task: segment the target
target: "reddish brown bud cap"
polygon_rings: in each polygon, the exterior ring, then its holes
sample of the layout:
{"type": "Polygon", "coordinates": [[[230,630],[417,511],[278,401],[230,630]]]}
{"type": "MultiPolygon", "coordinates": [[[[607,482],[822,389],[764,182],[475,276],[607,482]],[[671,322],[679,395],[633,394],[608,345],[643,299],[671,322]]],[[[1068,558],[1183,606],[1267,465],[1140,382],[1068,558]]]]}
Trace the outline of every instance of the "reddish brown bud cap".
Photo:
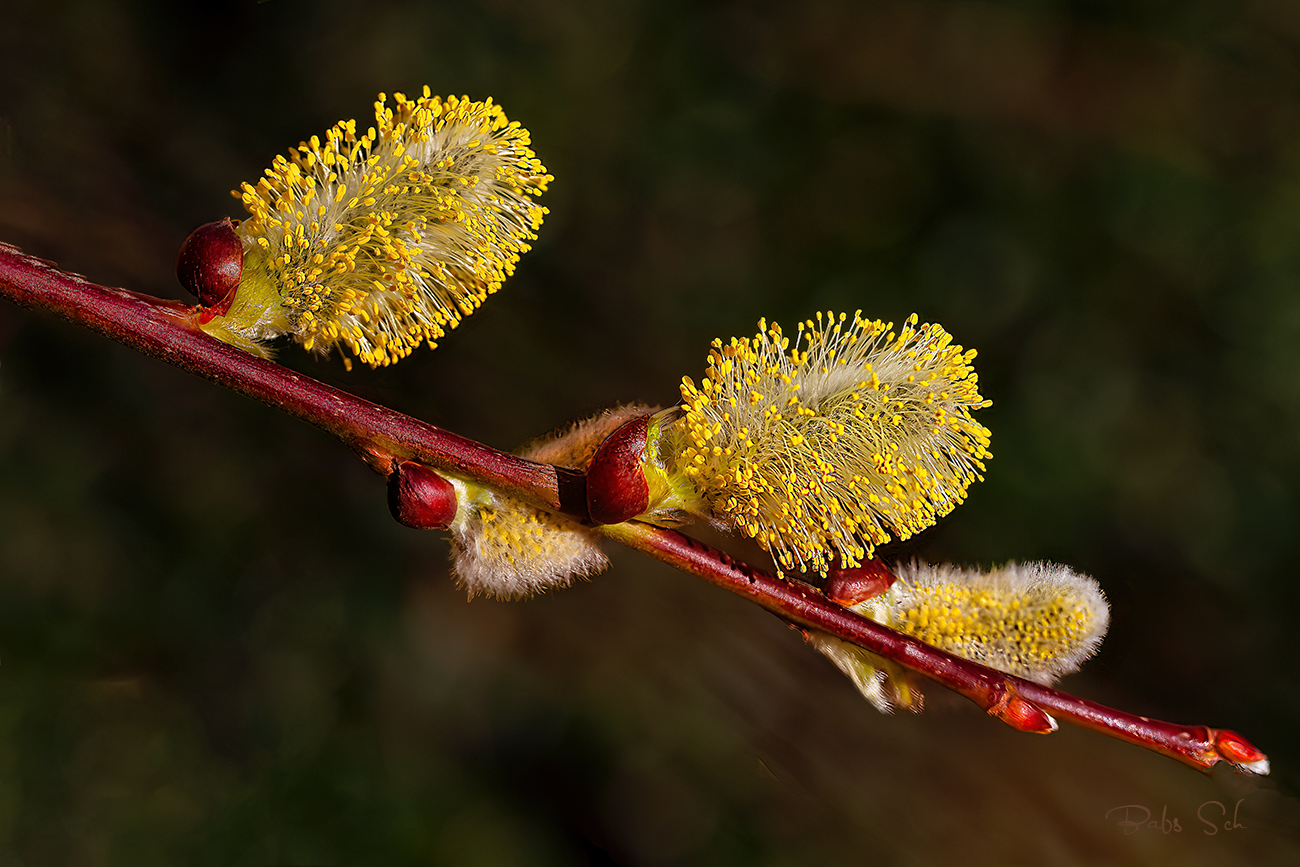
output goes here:
{"type": "Polygon", "coordinates": [[[206,307],[217,308],[216,312],[221,315],[227,310],[239,286],[242,274],[243,246],[235,230],[235,224],[229,218],[201,226],[193,231],[183,243],[178,255],[177,274],[180,283],[206,307]]]}
{"type": "Polygon", "coordinates": [[[608,435],[598,448],[587,470],[587,502],[591,520],[598,524],[615,524],[631,519],[645,512],[649,505],[649,488],[643,467],[650,415],[635,418],[623,424],[608,435]]]}
{"type": "Polygon", "coordinates": [[[391,514],[400,524],[417,529],[447,529],[457,514],[458,502],[454,486],[442,476],[422,465],[411,461],[399,462],[389,478],[388,497],[391,514]]]}
{"type": "Polygon", "coordinates": [[[894,573],[880,560],[873,558],[858,566],[845,568],[837,566],[830,570],[824,589],[825,595],[838,604],[845,606],[851,606],[870,599],[886,591],[896,579],[894,573]]]}

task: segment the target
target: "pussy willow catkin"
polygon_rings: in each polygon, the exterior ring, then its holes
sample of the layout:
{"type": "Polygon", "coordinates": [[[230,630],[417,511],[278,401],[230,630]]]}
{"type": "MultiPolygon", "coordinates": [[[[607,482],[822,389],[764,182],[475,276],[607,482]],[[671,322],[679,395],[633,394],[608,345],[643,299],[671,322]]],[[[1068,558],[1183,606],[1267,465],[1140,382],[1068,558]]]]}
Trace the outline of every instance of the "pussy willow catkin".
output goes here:
{"type": "Polygon", "coordinates": [[[980,396],[971,362],[975,353],[952,343],[950,335],[938,324],[918,325],[914,315],[896,332],[890,324],[861,317],[821,313],[799,324],[793,343],[776,323],[762,322],[755,338],[714,342],[706,375],[698,386],[689,378],[683,379],[681,416],[660,430],[657,455],[669,493],[664,502],[721,520],[757,540],[787,570],[826,572],[833,560],[850,567],[871,556],[876,545],[916,534],[963,501],[970,483],[981,478],[990,440],[989,430],[972,418],[972,411],[990,404],[980,396]]]}
{"type": "MultiPolygon", "coordinates": [[[[1075,670],[1098,649],[1109,624],[1109,607],[1096,581],[1063,565],[1043,562],[1019,564],[1013,562],[988,572],[916,563],[896,567],[898,578],[885,592],[849,607],[869,618],[953,654],[1046,685],[1075,670]]],[[[918,687],[900,666],[824,633],[813,632],[808,640],[851,677],[860,690],[880,709],[919,709],[918,687]]]]}
{"type": "Polygon", "coordinates": [[[236,228],[244,249],[243,273],[237,293],[225,314],[208,318],[199,325],[214,336],[255,352],[273,338],[287,334],[307,348],[325,351],[338,346],[372,367],[399,361],[424,341],[432,345],[499,288],[529,244],[547,211],[534,201],[552,179],[530,147],[530,134],[491,101],[432,97],[427,86],[416,100],[395,93],[391,107],[382,93],[375,105],[375,125],[362,133],[355,120],[344,121],[275,159],[262,179],[235,192],[250,216],[236,228]]]}

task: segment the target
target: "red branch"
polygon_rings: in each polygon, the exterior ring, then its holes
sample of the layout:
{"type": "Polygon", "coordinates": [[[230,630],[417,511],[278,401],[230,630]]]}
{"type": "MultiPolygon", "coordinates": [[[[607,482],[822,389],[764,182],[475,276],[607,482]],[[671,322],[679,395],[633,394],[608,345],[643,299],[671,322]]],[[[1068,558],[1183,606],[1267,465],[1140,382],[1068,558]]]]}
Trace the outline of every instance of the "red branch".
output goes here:
{"type": "MultiPolygon", "coordinates": [[[[27,255],[11,245],[0,243],[0,295],[22,306],[47,309],[142,352],[321,427],[367,457],[374,452],[417,461],[446,472],[472,478],[540,507],[585,517],[585,493],[582,473],[528,461],[496,450],[360,398],[223,343],[194,326],[195,308],[118,288],[102,287],[27,255]]],[[[390,465],[375,468],[387,474],[390,465]]]]}
{"type": "MultiPolygon", "coordinates": [[[[540,507],[586,519],[585,477],[579,472],[536,463],[503,453],[347,393],[222,343],[194,327],[195,309],[121,289],[101,287],[0,243],[0,295],[22,306],[46,309],[143,352],[323,428],[359,452],[379,473],[389,473],[393,457],[408,459],[492,487],[540,507]]],[[[971,699],[990,714],[1021,730],[1047,732],[1056,728],[1047,711],[1076,724],[1151,749],[1204,770],[1224,759],[1246,772],[1268,773],[1267,758],[1235,732],[1160,722],[1113,709],[1000,672],[930,646],[841,607],[812,586],[752,567],[675,531],[634,522],[601,527],[606,536],[742,596],[801,627],[825,631],[929,677],[971,699]]]]}
{"type": "Polygon", "coordinates": [[[601,528],[610,537],[748,599],[801,626],[822,630],[920,673],[971,699],[984,710],[1017,728],[1045,733],[1056,729],[1049,718],[1043,726],[1041,712],[1048,711],[1075,724],[1151,749],[1205,770],[1224,758],[1247,772],[1267,772],[1267,758],[1233,731],[1160,722],[1111,708],[1001,672],[935,648],[838,605],[809,584],[782,578],[740,561],[673,530],[637,523],[627,523],[601,528]]]}

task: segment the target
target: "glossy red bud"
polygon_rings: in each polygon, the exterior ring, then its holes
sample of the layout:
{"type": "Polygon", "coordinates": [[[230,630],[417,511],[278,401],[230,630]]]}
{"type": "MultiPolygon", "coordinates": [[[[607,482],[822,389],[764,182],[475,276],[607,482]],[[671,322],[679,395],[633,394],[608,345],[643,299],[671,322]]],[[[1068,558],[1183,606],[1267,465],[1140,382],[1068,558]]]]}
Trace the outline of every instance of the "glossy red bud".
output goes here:
{"type": "Polygon", "coordinates": [[[1001,700],[988,710],[989,714],[1018,730],[1031,733],[1047,734],[1057,731],[1058,725],[1052,717],[1037,706],[1008,691],[1002,694],[1001,700]]]}
{"type": "Polygon", "coordinates": [[[830,570],[824,589],[825,595],[838,604],[844,606],[851,606],[868,600],[886,591],[896,579],[894,573],[880,560],[873,558],[858,566],[845,568],[836,566],[830,570]]]}
{"type": "Polygon", "coordinates": [[[1211,730],[1214,734],[1214,742],[1219,754],[1233,764],[1246,771],[1258,774],[1267,774],[1269,770],[1269,761],[1266,755],[1237,733],[1229,730],[1211,730]]]}
{"type": "Polygon", "coordinates": [[[177,259],[177,275],[180,282],[187,290],[218,315],[223,315],[229,307],[239,286],[242,274],[243,247],[235,228],[237,224],[228,219],[206,224],[195,229],[182,244],[177,259]]]}
{"type": "Polygon", "coordinates": [[[631,519],[645,512],[649,505],[649,487],[643,468],[650,415],[645,415],[628,421],[609,434],[598,448],[587,469],[587,502],[591,520],[598,524],[615,524],[631,519]]]}
{"type": "Polygon", "coordinates": [[[391,514],[400,524],[417,529],[447,529],[456,516],[458,504],[455,488],[446,478],[422,465],[408,460],[399,463],[389,477],[388,498],[391,514]]]}

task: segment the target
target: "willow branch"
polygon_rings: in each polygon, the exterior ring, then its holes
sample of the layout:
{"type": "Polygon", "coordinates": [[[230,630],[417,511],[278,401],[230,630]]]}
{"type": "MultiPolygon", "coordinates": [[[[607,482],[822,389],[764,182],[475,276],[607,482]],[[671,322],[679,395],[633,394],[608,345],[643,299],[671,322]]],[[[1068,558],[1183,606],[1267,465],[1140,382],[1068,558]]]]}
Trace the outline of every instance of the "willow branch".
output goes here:
{"type": "MultiPolygon", "coordinates": [[[[586,513],[581,473],[518,458],[373,403],[223,343],[195,327],[195,308],[122,289],[100,286],[22,253],[18,248],[0,242],[0,295],[21,306],[46,309],[135,349],[325,429],[369,459],[372,452],[420,462],[436,469],[473,479],[535,505],[583,517],[586,513]]],[[[387,474],[388,464],[375,468],[387,474]]]]}
{"type": "Polygon", "coordinates": [[[1022,702],[1075,724],[1158,752],[1203,770],[1223,759],[1241,767],[1261,760],[1264,764],[1248,771],[1266,771],[1266,759],[1237,733],[1205,727],[1166,723],[1111,708],[958,657],[889,628],[831,601],[811,584],[782,578],[738,560],[676,531],[632,522],[603,528],[607,536],[748,599],[802,627],[822,630],[920,673],[969,698],[987,712],[1014,727],[1043,732],[1052,731],[1056,726],[1034,727],[1038,718],[1022,702]]]}
{"type": "MultiPolygon", "coordinates": [[[[222,343],[196,328],[194,308],[117,288],[99,286],[0,243],[0,296],[22,306],[47,310],[161,360],[267,404],[330,432],[364,457],[376,470],[387,475],[395,458],[413,461],[496,489],[531,504],[586,520],[585,478],[581,472],[531,462],[488,447],[368,401],[222,343]]],[[[1205,770],[1223,759],[1246,771],[1267,772],[1267,758],[1233,731],[1160,722],[1110,708],[982,666],[920,642],[840,606],[807,583],[786,579],[736,560],[680,533],[636,522],[601,527],[603,535],[742,596],[802,628],[822,630],[918,672],[967,697],[990,714],[1020,729],[1044,732],[1056,728],[1049,713],[1073,723],[1139,745],[1205,770]]]]}

